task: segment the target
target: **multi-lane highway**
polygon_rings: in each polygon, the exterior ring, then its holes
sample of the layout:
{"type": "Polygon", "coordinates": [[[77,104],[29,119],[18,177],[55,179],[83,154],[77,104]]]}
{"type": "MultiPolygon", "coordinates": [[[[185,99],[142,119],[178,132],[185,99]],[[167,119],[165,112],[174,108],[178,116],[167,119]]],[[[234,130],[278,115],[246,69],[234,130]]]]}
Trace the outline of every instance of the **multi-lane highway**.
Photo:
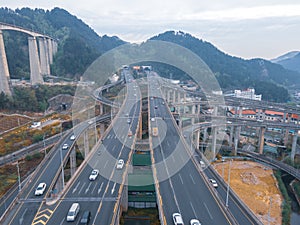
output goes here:
{"type": "Polygon", "coordinates": [[[139,118],[141,105],[139,100],[140,94],[134,83],[128,84],[128,95],[125,103],[117,118],[112,123],[101,143],[99,144],[88,158],[76,176],[72,180],[69,187],[65,190],[64,194],[58,202],[51,206],[43,204],[36,215],[34,221],[35,224],[42,218],[47,219],[47,224],[67,224],[66,216],[71,205],[75,202],[80,203],[80,211],[78,216],[74,222],[78,223],[85,209],[91,211],[91,224],[111,224],[112,222],[115,208],[118,207],[120,195],[122,191],[121,187],[126,180],[126,172],[127,168],[126,164],[130,161],[131,151],[134,141],[134,135],[137,129],[139,118]],[[99,176],[93,181],[89,180],[89,175],[94,168],[99,170],[99,176]],[[117,161],[122,158],[125,162],[123,169],[116,169],[117,161]],[[129,130],[131,130],[133,136],[128,136],[129,130]]]}
{"type": "Polygon", "coordinates": [[[164,219],[167,224],[172,224],[172,213],[179,212],[183,216],[184,223],[188,224],[190,220],[194,218],[198,219],[204,224],[232,224],[227,215],[222,208],[213,194],[211,188],[208,183],[204,178],[189,153],[185,150],[185,146],[181,135],[179,134],[173,119],[159,92],[159,85],[155,82],[155,78],[149,76],[149,80],[150,103],[149,101],[150,118],[156,118],[150,122],[150,129],[155,126],[159,127],[158,132],[158,136],[152,136],[153,155],[155,162],[154,166],[159,184],[159,190],[162,200],[164,219]]]}

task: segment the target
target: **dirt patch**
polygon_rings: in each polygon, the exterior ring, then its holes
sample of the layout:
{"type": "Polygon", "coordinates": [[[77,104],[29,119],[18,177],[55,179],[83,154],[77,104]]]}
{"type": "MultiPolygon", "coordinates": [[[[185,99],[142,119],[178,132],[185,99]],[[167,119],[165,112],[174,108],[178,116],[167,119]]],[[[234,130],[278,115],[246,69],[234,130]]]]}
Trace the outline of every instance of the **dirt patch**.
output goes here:
{"type": "MultiPolygon", "coordinates": [[[[281,215],[281,211],[282,197],[275,178],[273,175],[273,170],[261,164],[249,161],[232,161],[230,172],[230,186],[235,192],[244,202],[257,216],[262,222],[264,224],[280,225],[282,219],[281,215]],[[269,209],[270,211],[270,220],[269,217],[269,209]]],[[[220,175],[227,181],[228,177],[229,161],[225,162],[213,164],[220,175]]]]}

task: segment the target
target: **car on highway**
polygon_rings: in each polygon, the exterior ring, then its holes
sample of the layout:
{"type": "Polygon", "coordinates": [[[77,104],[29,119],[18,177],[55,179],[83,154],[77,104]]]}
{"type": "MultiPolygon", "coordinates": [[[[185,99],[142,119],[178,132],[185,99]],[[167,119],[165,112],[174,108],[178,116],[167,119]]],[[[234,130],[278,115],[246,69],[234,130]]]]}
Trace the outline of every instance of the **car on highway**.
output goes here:
{"type": "Polygon", "coordinates": [[[172,218],[173,216],[173,219],[174,225],[183,225],[184,224],[182,218],[181,214],[179,213],[173,213],[172,218]]]}
{"type": "Polygon", "coordinates": [[[131,119],[127,119],[127,123],[130,124],[131,123],[131,119]]]}
{"type": "Polygon", "coordinates": [[[218,186],[217,182],[215,182],[217,181],[213,179],[209,179],[209,180],[211,183],[213,187],[217,188],[218,186]]]}
{"type": "Polygon", "coordinates": [[[119,159],[116,166],[117,169],[122,169],[124,165],[124,160],[123,159],[119,159]]]}
{"type": "Polygon", "coordinates": [[[159,108],[157,107],[159,106],[155,105],[155,109],[159,108]]]}
{"type": "Polygon", "coordinates": [[[190,221],[190,225],[201,225],[200,221],[196,219],[191,219],[190,221]]]}
{"type": "Polygon", "coordinates": [[[76,136],[73,134],[72,136],[71,134],[70,140],[75,140],[76,136]]]}
{"type": "Polygon", "coordinates": [[[154,116],[152,119],[151,117],[151,121],[154,122],[155,120],[154,116]]]}
{"type": "Polygon", "coordinates": [[[94,181],[92,180],[96,180],[97,176],[98,178],[99,170],[95,169],[93,169],[89,177],[89,180],[94,181]]]}
{"type": "Polygon", "coordinates": [[[37,187],[35,191],[35,194],[36,196],[43,195],[43,194],[45,190],[47,185],[45,185],[47,184],[43,182],[41,183],[37,186],[37,187]]]}
{"type": "Polygon", "coordinates": [[[85,210],[81,218],[80,223],[81,224],[87,225],[89,222],[91,218],[91,214],[90,211],[87,210],[86,212],[85,210]]]}
{"type": "Polygon", "coordinates": [[[69,146],[66,142],[62,147],[63,150],[65,150],[69,148],[69,146]]]}

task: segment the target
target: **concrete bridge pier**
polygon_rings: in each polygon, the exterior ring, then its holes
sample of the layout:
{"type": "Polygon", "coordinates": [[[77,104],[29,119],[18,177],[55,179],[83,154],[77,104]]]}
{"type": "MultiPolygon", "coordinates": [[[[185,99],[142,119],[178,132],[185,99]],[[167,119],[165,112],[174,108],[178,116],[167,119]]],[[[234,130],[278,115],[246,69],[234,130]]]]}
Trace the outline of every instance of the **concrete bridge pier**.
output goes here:
{"type": "Polygon", "coordinates": [[[201,104],[197,105],[197,114],[200,114],[200,105],[201,104]]]}
{"type": "Polygon", "coordinates": [[[71,151],[70,156],[70,169],[71,177],[75,174],[76,168],[76,151],[74,147],[71,151]]]}
{"type": "Polygon", "coordinates": [[[88,132],[86,132],[88,131],[84,132],[84,157],[86,158],[89,152],[89,143],[88,132]]]}
{"type": "Polygon", "coordinates": [[[171,102],[171,90],[167,90],[167,101],[170,102],[171,102]]]}
{"type": "Polygon", "coordinates": [[[229,146],[232,146],[233,140],[233,138],[234,126],[230,126],[230,130],[229,139],[229,144],[228,142],[229,146]]]}
{"type": "Polygon", "coordinates": [[[212,127],[211,132],[212,132],[211,136],[212,134],[212,141],[211,146],[212,146],[211,148],[212,152],[211,151],[212,156],[211,154],[212,158],[210,159],[214,159],[216,155],[216,147],[217,133],[217,129],[216,127],[212,127]]]}
{"type": "Polygon", "coordinates": [[[240,136],[241,127],[239,126],[237,127],[235,127],[234,143],[234,146],[233,153],[235,157],[237,154],[238,144],[240,136]]]}
{"type": "Polygon", "coordinates": [[[296,132],[293,136],[292,143],[291,158],[292,162],[294,162],[296,152],[297,142],[298,136],[298,132],[296,132]]]}
{"type": "Polygon", "coordinates": [[[41,75],[41,71],[40,67],[38,49],[36,39],[35,37],[28,37],[29,56],[30,64],[30,77],[31,83],[32,85],[41,84],[43,83],[43,79],[41,75]]]}
{"type": "Polygon", "coordinates": [[[199,149],[200,139],[200,130],[197,130],[195,134],[196,141],[195,146],[196,144],[196,149],[200,150],[199,149]]]}
{"type": "MultiPolygon", "coordinates": [[[[192,115],[196,115],[196,106],[194,105],[191,107],[192,115]]],[[[193,125],[194,123],[195,125],[195,117],[192,117],[191,121],[193,125]]]]}
{"type": "Polygon", "coordinates": [[[201,141],[205,142],[207,140],[208,136],[207,128],[204,128],[203,131],[203,140],[201,141]]]}
{"type": "Polygon", "coordinates": [[[181,101],[181,94],[179,90],[177,93],[177,102],[180,103],[181,101]]]}
{"type": "Polygon", "coordinates": [[[260,129],[259,142],[259,146],[258,144],[259,150],[259,154],[263,154],[264,142],[264,136],[266,128],[265,127],[261,127],[260,129]]]}
{"type": "Polygon", "coordinates": [[[47,38],[46,40],[47,50],[48,48],[48,53],[49,63],[52,64],[53,62],[53,54],[54,56],[53,49],[53,43],[52,39],[47,38]]]}
{"type": "Polygon", "coordinates": [[[101,140],[103,136],[105,131],[105,125],[102,123],[100,123],[100,132],[101,140]]]}
{"type": "Polygon", "coordinates": [[[0,29],[0,93],[2,92],[6,93],[5,94],[10,96],[12,94],[10,89],[9,82],[9,72],[7,60],[4,43],[2,31],[0,29]]]}
{"type": "Polygon", "coordinates": [[[44,75],[49,75],[50,73],[49,55],[48,51],[48,47],[46,38],[42,37],[43,38],[38,38],[39,49],[40,51],[39,57],[40,59],[40,64],[41,74],[44,75]]]}

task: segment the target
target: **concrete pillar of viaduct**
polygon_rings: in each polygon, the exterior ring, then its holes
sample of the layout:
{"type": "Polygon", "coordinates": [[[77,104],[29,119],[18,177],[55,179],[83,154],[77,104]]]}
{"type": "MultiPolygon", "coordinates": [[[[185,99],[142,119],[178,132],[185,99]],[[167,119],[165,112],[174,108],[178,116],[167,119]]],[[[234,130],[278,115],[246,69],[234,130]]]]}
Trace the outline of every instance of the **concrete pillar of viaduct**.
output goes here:
{"type": "Polygon", "coordinates": [[[39,53],[40,58],[40,62],[41,74],[44,75],[49,75],[50,73],[49,55],[49,53],[47,39],[43,37],[39,37],[41,38],[38,38],[38,42],[39,46],[40,54],[39,53]]]}
{"type": "Polygon", "coordinates": [[[70,156],[70,169],[71,177],[75,174],[76,168],[76,151],[74,147],[71,151],[70,156]]]}
{"type": "Polygon", "coordinates": [[[298,136],[298,132],[294,132],[296,133],[293,135],[292,143],[291,158],[292,162],[294,162],[294,160],[296,152],[297,142],[298,136]]]}
{"type": "Polygon", "coordinates": [[[7,95],[11,95],[11,89],[10,91],[9,81],[10,77],[9,76],[9,72],[7,60],[4,43],[2,31],[0,29],[0,93],[3,92],[7,95]]]}
{"type": "Polygon", "coordinates": [[[197,130],[195,134],[196,142],[195,141],[196,149],[200,150],[199,149],[200,139],[200,130],[197,130]]]}
{"type": "Polygon", "coordinates": [[[36,39],[35,37],[28,37],[29,56],[30,64],[30,77],[31,83],[32,85],[41,84],[43,83],[43,79],[41,75],[40,65],[39,60],[38,49],[36,39]]]}
{"type": "Polygon", "coordinates": [[[86,132],[88,131],[84,132],[84,154],[85,158],[86,158],[89,152],[89,143],[88,132],[86,132]]]}
{"type": "Polygon", "coordinates": [[[238,144],[240,136],[241,127],[239,126],[237,127],[235,127],[234,141],[234,145],[233,154],[236,155],[237,155],[238,144]]]}

